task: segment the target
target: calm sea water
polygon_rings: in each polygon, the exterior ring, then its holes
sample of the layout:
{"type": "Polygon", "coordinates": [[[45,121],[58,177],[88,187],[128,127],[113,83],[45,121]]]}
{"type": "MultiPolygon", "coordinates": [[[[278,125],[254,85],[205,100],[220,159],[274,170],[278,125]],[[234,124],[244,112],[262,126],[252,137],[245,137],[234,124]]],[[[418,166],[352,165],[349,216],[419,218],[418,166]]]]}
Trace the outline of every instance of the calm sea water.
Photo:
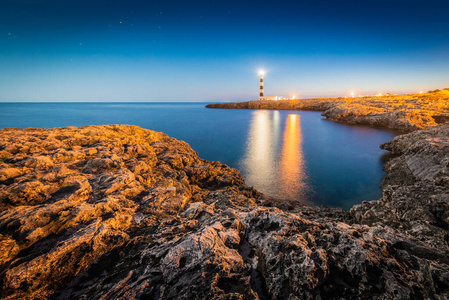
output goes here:
{"type": "Polygon", "coordinates": [[[352,206],[365,200],[373,200],[381,197],[380,183],[384,175],[382,156],[385,152],[379,148],[379,145],[392,139],[396,133],[364,127],[344,125],[323,119],[319,112],[295,111],[239,110],[208,109],[204,107],[206,103],[0,103],[0,128],[11,127],[23,128],[30,127],[44,127],[44,128],[106,124],[131,124],[158,131],[187,142],[205,159],[219,161],[239,170],[248,184],[253,186],[265,194],[281,198],[296,199],[310,204],[323,205],[348,209],[352,206]]]}

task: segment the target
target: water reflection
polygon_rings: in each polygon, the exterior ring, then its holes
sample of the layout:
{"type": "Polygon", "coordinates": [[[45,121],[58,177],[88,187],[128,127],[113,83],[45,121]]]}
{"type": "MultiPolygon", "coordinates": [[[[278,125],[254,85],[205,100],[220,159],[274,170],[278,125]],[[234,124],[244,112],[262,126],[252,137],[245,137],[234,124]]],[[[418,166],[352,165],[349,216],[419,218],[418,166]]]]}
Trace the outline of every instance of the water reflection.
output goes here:
{"type": "Polygon", "coordinates": [[[279,111],[260,111],[253,111],[245,155],[242,162],[242,174],[249,185],[255,186],[260,191],[272,196],[285,199],[297,199],[305,202],[307,194],[310,190],[306,182],[306,170],[302,148],[302,140],[300,116],[296,114],[291,114],[286,117],[284,126],[281,127],[281,116],[279,111]]]}
{"type": "Polygon", "coordinates": [[[273,122],[272,112],[268,111],[255,111],[251,123],[245,158],[243,162],[244,168],[244,176],[249,184],[255,186],[262,191],[269,191],[272,184],[276,177],[275,152],[275,148],[274,148],[276,137],[279,136],[279,116],[277,117],[277,121],[273,122]]]}
{"type": "Polygon", "coordinates": [[[290,199],[305,198],[307,192],[306,175],[304,157],[302,150],[302,137],[300,128],[301,124],[300,116],[296,114],[291,114],[287,116],[284,134],[281,159],[280,160],[280,185],[286,198],[290,199]]]}

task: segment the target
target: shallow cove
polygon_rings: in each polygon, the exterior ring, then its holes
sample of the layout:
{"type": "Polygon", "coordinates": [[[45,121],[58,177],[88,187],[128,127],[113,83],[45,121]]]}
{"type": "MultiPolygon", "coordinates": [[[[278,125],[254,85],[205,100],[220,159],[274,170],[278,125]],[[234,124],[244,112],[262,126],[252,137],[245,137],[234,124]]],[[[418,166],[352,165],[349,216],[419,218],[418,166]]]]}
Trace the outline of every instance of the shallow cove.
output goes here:
{"type": "Polygon", "coordinates": [[[365,200],[372,200],[380,198],[381,192],[379,185],[384,175],[382,156],[385,152],[378,147],[397,135],[393,132],[359,126],[351,126],[325,120],[318,112],[277,110],[242,110],[206,109],[204,103],[0,103],[0,128],[11,127],[23,128],[28,127],[54,127],[111,124],[129,124],[163,132],[173,137],[187,142],[205,159],[219,161],[240,170],[247,183],[265,194],[286,199],[296,199],[310,204],[325,205],[347,209],[365,200]]]}

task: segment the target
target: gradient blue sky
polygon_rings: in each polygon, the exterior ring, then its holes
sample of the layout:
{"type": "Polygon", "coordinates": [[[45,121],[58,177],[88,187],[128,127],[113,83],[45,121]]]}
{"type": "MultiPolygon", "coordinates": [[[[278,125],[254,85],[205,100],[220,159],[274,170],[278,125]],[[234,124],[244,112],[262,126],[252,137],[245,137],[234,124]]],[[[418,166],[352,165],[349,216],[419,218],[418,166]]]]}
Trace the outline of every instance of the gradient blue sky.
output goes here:
{"type": "Polygon", "coordinates": [[[119,1],[53,0],[0,0],[0,102],[36,101],[121,101],[125,102],[152,101],[230,101],[256,99],[258,95],[258,68],[266,69],[265,94],[306,98],[315,97],[346,96],[353,90],[356,94],[372,94],[380,92],[409,93],[449,87],[449,1],[438,0],[413,1],[338,1],[334,0],[280,1],[223,1],[123,0],[119,1]]]}

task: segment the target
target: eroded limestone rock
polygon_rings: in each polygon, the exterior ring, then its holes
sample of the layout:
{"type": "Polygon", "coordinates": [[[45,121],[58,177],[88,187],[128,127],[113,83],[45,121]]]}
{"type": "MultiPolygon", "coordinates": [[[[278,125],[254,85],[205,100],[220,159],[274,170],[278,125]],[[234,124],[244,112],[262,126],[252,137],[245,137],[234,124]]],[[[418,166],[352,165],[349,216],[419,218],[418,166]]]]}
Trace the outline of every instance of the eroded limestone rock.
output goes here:
{"type": "Polygon", "coordinates": [[[47,129],[0,129],[0,151],[8,156],[0,166],[0,262],[1,298],[8,299],[267,299],[442,299],[449,297],[449,260],[447,254],[447,229],[443,226],[447,216],[447,174],[444,168],[448,167],[447,128],[415,133],[395,140],[384,146],[399,156],[388,162],[384,197],[376,202],[363,203],[348,213],[340,209],[322,208],[283,202],[268,197],[245,185],[239,172],[220,163],[203,160],[185,143],[156,132],[132,126],[112,125],[47,129]]]}
{"type": "Polygon", "coordinates": [[[443,125],[434,128],[398,136],[391,141],[382,145],[381,148],[391,151],[395,157],[388,161],[384,167],[387,175],[382,184],[383,196],[380,200],[367,202],[355,206],[350,210],[357,222],[369,225],[376,225],[391,226],[412,239],[416,239],[441,250],[443,254],[449,255],[449,146],[449,125],[443,125]]]}

